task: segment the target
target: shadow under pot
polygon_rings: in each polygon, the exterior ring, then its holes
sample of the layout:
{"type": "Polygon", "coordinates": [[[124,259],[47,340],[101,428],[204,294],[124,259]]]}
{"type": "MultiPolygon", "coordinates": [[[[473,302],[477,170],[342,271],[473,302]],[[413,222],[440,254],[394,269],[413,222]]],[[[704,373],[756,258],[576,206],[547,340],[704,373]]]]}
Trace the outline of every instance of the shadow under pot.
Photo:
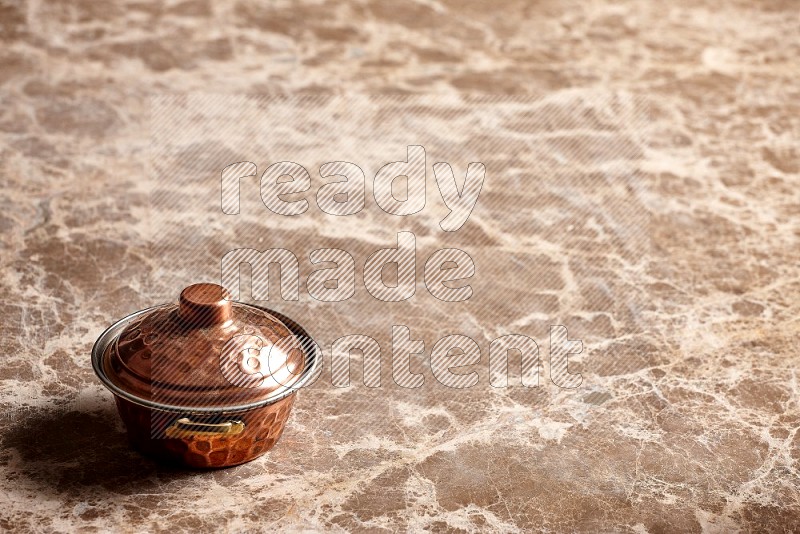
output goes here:
{"type": "Polygon", "coordinates": [[[218,285],[205,283],[189,286],[182,291],[178,303],[160,305],[131,314],[112,325],[99,337],[92,350],[92,366],[104,385],[114,393],[117,407],[134,447],[155,458],[192,467],[209,468],[232,466],[253,460],[273,447],[283,432],[298,390],[316,376],[321,356],[316,345],[302,328],[289,318],[268,309],[230,300],[227,290],[218,285]]]}

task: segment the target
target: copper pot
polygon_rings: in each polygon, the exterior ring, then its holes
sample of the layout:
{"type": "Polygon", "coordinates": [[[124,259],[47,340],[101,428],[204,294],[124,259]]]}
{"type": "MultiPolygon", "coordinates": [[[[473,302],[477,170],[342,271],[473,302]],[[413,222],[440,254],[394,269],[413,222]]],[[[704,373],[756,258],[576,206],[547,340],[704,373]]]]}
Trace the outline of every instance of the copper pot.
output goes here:
{"type": "Polygon", "coordinates": [[[321,362],[318,348],[304,330],[288,318],[271,310],[231,300],[226,290],[216,284],[196,284],[183,289],[178,304],[164,304],[133,313],[112,325],[99,337],[92,350],[92,366],[104,385],[114,393],[118,410],[133,445],[151,456],[193,467],[226,467],[250,461],[272,448],[282,433],[298,389],[315,378],[321,362]]]}

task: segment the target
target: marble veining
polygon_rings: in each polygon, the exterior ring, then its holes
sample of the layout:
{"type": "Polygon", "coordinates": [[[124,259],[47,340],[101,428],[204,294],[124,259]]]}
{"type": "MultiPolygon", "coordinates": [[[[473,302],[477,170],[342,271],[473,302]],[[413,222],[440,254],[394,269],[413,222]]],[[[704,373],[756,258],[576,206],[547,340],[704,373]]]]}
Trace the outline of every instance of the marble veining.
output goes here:
{"type": "Polygon", "coordinates": [[[121,0],[116,2],[12,0],[0,3],[0,286],[5,296],[0,339],[0,530],[26,532],[79,531],[477,531],[778,532],[799,531],[800,391],[797,378],[800,305],[800,26],[796,1],[470,1],[236,2],[121,0]],[[129,449],[111,394],[94,378],[88,354],[95,339],[113,320],[147,306],[174,299],[186,283],[214,277],[224,252],[239,246],[289,248],[301,260],[299,301],[269,303],[308,327],[326,350],[342,334],[370,334],[382,348],[381,388],[365,387],[358,356],[352,359],[351,387],[333,388],[329,368],[314,386],[299,393],[286,430],[273,451],[253,462],[227,470],[194,472],[159,465],[129,449]],[[474,297],[463,303],[441,303],[420,287],[412,300],[387,305],[370,296],[359,279],[353,299],[334,305],[317,302],[305,291],[311,249],[347,249],[360,269],[372,251],[393,245],[400,230],[415,233],[420,264],[438,248],[459,247],[475,259],[474,297]],[[313,202],[321,163],[335,159],[359,163],[369,180],[383,163],[400,159],[414,142],[429,150],[429,205],[417,215],[393,220],[368,198],[363,212],[333,221],[313,202]],[[390,363],[391,325],[407,325],[428,356],[435,341],[452,333],[472,336],[481,348],[478,386],[462,390],[446,389],[416,360],[426,384],[414,390],[393,383],[390,363]],[[271,216],[260,202],[256,180],[243,185],[241,216],[226,216],[219,208],[218,174],[226,164],[249,159],[262,171],[279,156],[306,165],[313,177],[309,212],[294,218],[271,216]],[[433,184],[430,164],[445,159],[461,177],[473,154],[487,165],[486,185],[466,225],[451,235],[438,226],[446,211],[433,184]],[[487,358],[490,340],[514,332],[532,336],[542,349],[541,387],[491,388],[487,358]],[[564,323],[585,348],[569,365],[584,379],[577,390],[560,389],[549,380],[548,325],[564,323]]]}

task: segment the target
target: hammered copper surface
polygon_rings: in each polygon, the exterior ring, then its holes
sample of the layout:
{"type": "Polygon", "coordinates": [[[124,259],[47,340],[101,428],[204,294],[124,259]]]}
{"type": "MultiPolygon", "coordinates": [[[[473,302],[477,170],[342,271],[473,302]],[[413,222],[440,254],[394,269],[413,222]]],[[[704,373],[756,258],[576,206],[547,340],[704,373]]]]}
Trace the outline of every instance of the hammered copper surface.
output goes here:
{"type": "MultiPolygon", "coordinates": [[[[181,414],[175,414],[170,417],[153,418],[151,410],[116,397],[116,404],[125,425],[131,444],[140,451],[163,462],[174,464],[180,464],[196,468],[214,468],[231,466],[248,462],[270,450],[278,440],[282,434],[296,396],[293,394],[275,403],[243,413],[229,414],[220,413],[212,421],[239,420],[246,426],[243,432],[234,436],[218,435],[200,435],[196,433],[182,438],[170,438],[165,435],[166,428],[179,418],[181,414]]],[[[203,420],[202,416],[189,416],[196,420],[203,420]]]]}
{"type": "Polygon", "coordinates": [[[219,292],[220,286],[212,284],[196,284],[181,291],[180,304],[160,306],[130,322],[115,340],[109,343],[103,354],[103,367],[110,380],[119,387],[139,398],[168,405],[212,407],[227,407],[266,400],[298,379],[307,363],[302,344],[293,340],[294,334],[282,321],[263,309],[231,301],[200,302],[203,296],[197,294],[198,289],[207,288],[219,292]],[[265,350],[261,356],[258,349],[277,345],[274,353],[265,350]],[[186,292],[195,290],[194,303],[189,302],[186,292]],[[279,352],[286,357],[276,364],[275,357],[279,352]],[[252,358],[256,358],[256,367],[246,364],[252,358]],[[280,376],[279,380],[267,380],[271,375],[280,376]]]}
{"type": "Polygon", "coordinates": [[[270,449],[282,432],[297,393],[289,389],[312,364],[297,339],[308,334],[294,322],[283,316],[277,317],[265,309],[232,301],[228,292],[218,284],[198,283],[181,290],[178,305],[161,305],[124,318],[101,335],[92,351],[93,366],[104,384],[112,390],[131,443],[153,458],[192,467],[226,467],[250,461],[270,449]],[[289,353],[257,350],[288,341],[289,353]],[[240,406],[255,402],[263,405],[244,411],[240,406]],[[280,365],[267,365],[267,358],[273,362],[276,354],[281,357],[280,365]],[[281,382],[267,381],[284,371],[281,382]]]}

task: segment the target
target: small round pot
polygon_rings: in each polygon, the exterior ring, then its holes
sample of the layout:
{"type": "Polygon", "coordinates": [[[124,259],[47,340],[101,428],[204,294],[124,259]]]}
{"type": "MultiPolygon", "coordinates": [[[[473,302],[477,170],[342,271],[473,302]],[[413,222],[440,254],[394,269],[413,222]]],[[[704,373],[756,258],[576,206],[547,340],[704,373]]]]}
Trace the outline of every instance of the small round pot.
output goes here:
{"type": "Polygon", "coordinates": [[[136,312],[116,322],[100,335],[92,350],[92,365],[99,379],[114,394],[117,407],[133,446],[142,452],[160,460],[196,468],[214,468],[232,466],[253,460],[273,447],[282,434],[299,388],[315,380],[321,363],[319,349],[304,329],[287,317],[268,309],[230,300],[227,290],[213,284],[197,284],[184,289],[177,304],[165,304],[136,312]]]}

